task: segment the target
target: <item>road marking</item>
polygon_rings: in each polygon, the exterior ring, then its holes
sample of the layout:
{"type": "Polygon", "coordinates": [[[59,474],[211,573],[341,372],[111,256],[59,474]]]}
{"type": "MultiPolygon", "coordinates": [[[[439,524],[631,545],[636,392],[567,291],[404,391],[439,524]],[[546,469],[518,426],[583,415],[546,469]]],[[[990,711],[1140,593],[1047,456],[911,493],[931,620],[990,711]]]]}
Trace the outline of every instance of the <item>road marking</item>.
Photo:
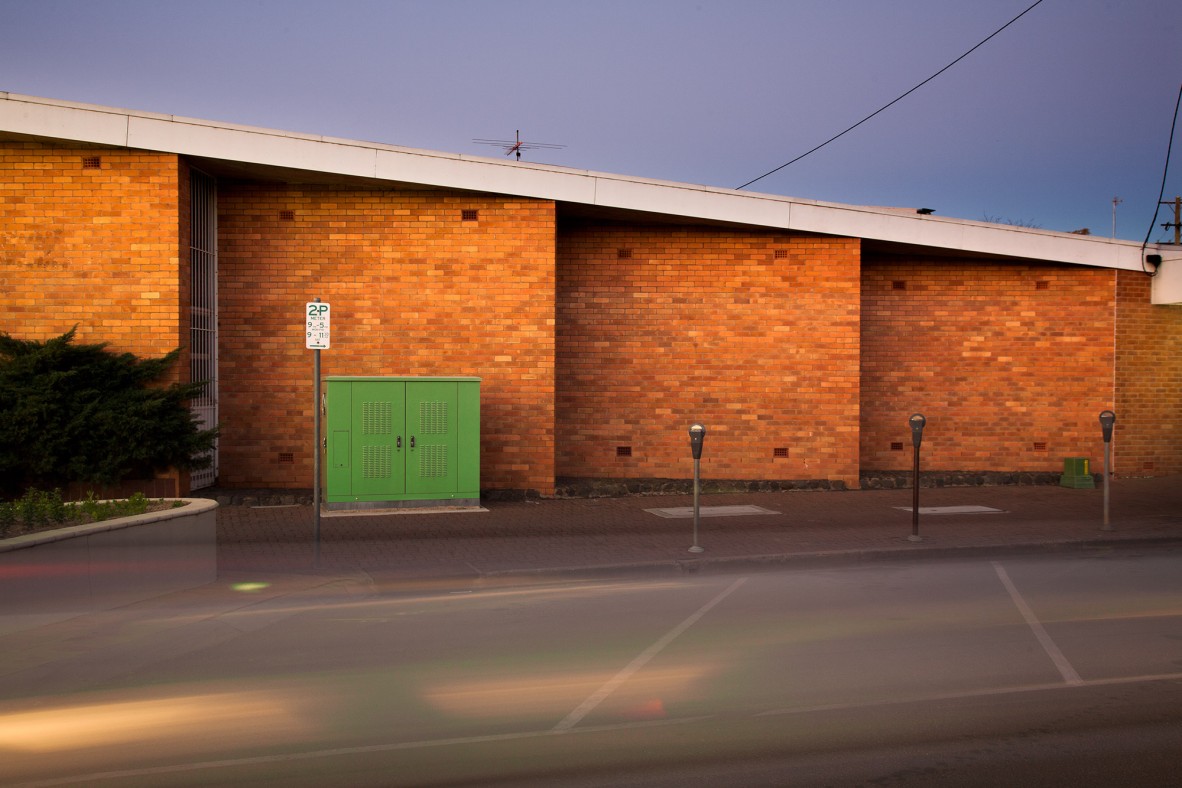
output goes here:
{"type": "Polygon", "coordinates": [[[1051,638],[1032,610],[1026,603],[1004,568],[997,562],[991,562],[1000,580],[1007,590],[1011,598],[1033,632],[1035,636],[1068,685],[1083,685],[1082,679],[1051,638]]]}
{"type": "Polygon", "coordinates": [[[593,693],[553,728],[555,732],[567,731],[576,725],[613,692],[684,632],[699,620],[709,611],[746,582],[748,578],[740,578],[653,644],[647,648],[618,673],[593,693]]]}
{"type": "MultiPolygon", "coordinates": [[[[10,788],[48,788],[52,786],[87,784],[99,781],[200,771],[208,769],[225,768],[296,762],[344,756],[423,749],[541,738],[559,735],[575,735],[690,724],[713,718],[718,715],[700,715],[694,717],[590,726],[572,730],[539,730],[343,747],[280,754],[194,762],[56,777],[15,784],[10,788]]],[[[754,718],[772,716],[846,710],[1031,692],[1063,690],[1064,685],[1056,683],[938,694],[913,698],[876,701],[865,701],[766,711],[750,715],[754,718]]],[[[1091,687],[1182,680],[1182,672],[1082,681],[1074,687],[1091,687]]]]}
{"type": "MultiPolygon", "coordinates": [[[[47,788],[54,786],[86,784],[104,780],[115,780],[157,775],[176,774],[211,769],[286,763],[333,757],[489,743],[537,738],[560,735],[552,730],[545,730],[460,737],[335,748],[312,751],[195,762],[83,774],[13,784],[10,788],[47,788]]],[[[640,728],[657,727],[694,723],[710,718],[707,715],[670,720],[648,721],[599,726],[589,726],[574,733],[608,732],[640,728]]]]}
{"type": "MultiPolygon", "coordinates": [[[[755,717],[788,715],[864,709],[912,704],[917,704],[1007,695],[1016,695],[1031,692],[1059,691],[1064,689],[1064,683],[1047,683],[1022,686],[1010,686],[925,695],[913,697],[828,704],[772,710],[756,713],[755,717]]],[[[1161,674],[1086,680],[1070,685],[1074,688],[1088,688],[1182,680],[1182,673],[1161,674]]]]}

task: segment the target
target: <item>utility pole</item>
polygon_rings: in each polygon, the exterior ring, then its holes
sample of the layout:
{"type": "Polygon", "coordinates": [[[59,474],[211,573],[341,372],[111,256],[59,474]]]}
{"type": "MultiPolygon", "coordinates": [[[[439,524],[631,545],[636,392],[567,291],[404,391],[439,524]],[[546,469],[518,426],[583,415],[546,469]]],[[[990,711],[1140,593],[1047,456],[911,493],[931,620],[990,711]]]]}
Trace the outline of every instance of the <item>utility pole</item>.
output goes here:
{"type": "Polygon", "coordinates": [[[1182,197],[1177,197],[1172,201],[1161,201],[1159,205],[1172,205],[1174,212],[1174,221],[1163,223],[1162,227],[1168,231],[1171,227],[1174,229],[1174,239],[1173,244],[1178,245],[1182,244],[1182,197]]]}
{"type": "Polygon", "coordinates": [[[1116,207],[1124,201],[1120,198],[1115,196],[1112,200],[1112,238],[1116,238],[1116,207]]]}

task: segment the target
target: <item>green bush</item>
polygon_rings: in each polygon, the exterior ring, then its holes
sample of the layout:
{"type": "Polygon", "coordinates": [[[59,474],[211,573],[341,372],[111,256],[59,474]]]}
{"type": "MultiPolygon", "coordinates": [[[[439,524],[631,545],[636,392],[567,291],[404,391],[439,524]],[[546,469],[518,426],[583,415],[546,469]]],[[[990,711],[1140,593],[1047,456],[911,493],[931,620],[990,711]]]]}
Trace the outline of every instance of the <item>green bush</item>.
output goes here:
{"type": "Polygon", "coordinates": [[[64,523],[71,515],[69,508],[63,501],[61,491],[55,488],[52,492],[30,489],[18,500],[11,502],[0,502],[0,536],[6,535],[15,525],[20,524],[26,529],[36,529],[54,524],[64,523]]]}
{"type": "MultiPolygon", "coordinates": [[[[89,492],[86,499],[78,502],[64,502],[60,488],[47,492],[30,488],[19,499],[10,502],[0,501],[0,537],[6,536],[18,526],[25,531],[34,531],[47,527],[94,522],[146,513],[153,504],[165,505],[165,500],[150,501],[143,493],[136,493],[125,499],[99,501],[93,491],[89,492]]],[[[183,501],[173,501],[172,506],[177,507],[185,505],[183,501]]]]}
{"type": "Polygon", "coordinates": [[[126,479],[150,478],[155,472],[171,468],[192,469],[207,467],[217,430],[202,430],[188,405],[202,390],[204,383],[156,385],[176,360],[179,350],[157,359],[140,359],[129,353],[113,353],[103,344],[74,344],[75,328],[65,334],[44,342],[15,339],[0,332],[0,495],[11,498],[30,488],[52,488],[76,483],[107,485],[126,479]]]}
{"type": "Polygon", "coordinates": [[[89,520],[95,522],[117,517],[124,517],[146,513],[150,502],[144,494],[138,492],[126,499],[106,501],[99,501],[93,492],[89,492],[86,500],[73,504],[81,509],[89,520]]]}

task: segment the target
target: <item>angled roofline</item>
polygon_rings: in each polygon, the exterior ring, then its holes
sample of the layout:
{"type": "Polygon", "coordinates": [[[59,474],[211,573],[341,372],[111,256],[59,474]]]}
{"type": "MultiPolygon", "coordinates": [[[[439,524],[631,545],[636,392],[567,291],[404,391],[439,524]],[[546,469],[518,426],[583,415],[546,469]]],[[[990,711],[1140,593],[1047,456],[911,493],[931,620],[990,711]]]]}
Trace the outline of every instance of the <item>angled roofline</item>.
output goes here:
{"type": "Polygon", "coordinates": [[[242,164],[269,166],[346,177],[502,194],[649,214],[856,238],[915,247],[1130,270],[1142,270],[1142,246],[1136,242],[902,212],[898,209],[838,204],[539,164],[441,152],[158,114],[0,92],[0,133],[172,153],[242,164]]]}

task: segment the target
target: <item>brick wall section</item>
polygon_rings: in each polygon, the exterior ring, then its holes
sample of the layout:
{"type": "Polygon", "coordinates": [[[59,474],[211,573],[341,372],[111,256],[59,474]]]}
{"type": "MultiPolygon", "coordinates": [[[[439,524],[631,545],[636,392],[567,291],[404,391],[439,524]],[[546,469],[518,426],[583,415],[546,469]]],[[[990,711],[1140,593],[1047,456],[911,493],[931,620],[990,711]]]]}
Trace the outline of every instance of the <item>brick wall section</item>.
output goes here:
{"type": "Polygon", "coordinates": [[[318,297],[332,305],[332,348],[321,353],[323,375],[480,376],[482,383],[482,488],[554,492],[554,205],[550,202],[434,191],[416,192],[323,186],[277,186],[222,183],[219,188],[220,408],[220,483],[228,486],[309,487],[312,473],[312,352],[304,348],[304,303],[318,297]],[[478,211],[476,220],[464,221],[463,210],[478,211]],[[279,462],[282,454],[292,455],[294,462],[279,462]]]}
{"type": "Polygon", "coordinates": [[[1179,473],[1182,469],[1182,416],[1178,405],[1182,390],[1182,305],[1151,305],[1151,278],[1141,272],[1119,271],[1118,279],[1116,375],[1117,379],[1116,422],[1113,441],[1113,468],[1120,476],[1157,476],[1179,473]]]}
{"type": "MultiPolygon", "coordinates": [[[[78,342],[108,342],[111,349],[155,358],[187,344],[187,313],[178,307],[187,301],[188,232],[181,225],[181,192],[187,201],[187,175],[174,155],[94,147],[64,147],[32,142],[1,142],[0,147],[0,290],[7,306],[0,320],[1,331],[26,339],[45,339],[62,334],[76,324],[78,342]]],[[[187,377],[187,366],[178,365],[175,375],[187,377]]]]}
{"type": "Polygon", "coordinates": [[[711,479],[789,480],[830,479],[857,486],[859,311],[858,240],[682,227],[630,225],[571,220],[562,223],[559,239],[558,292],[558,475],[589,478],[688,478],[693,476],[687,429],[696,420],[708,427],[701,473],[711,479]],[[632,456],[618,456],[617,447],[630,447],[632,456]],[[787,449],[787,457],[775,457],[775,449],[787,449]]]}
{"type": "Polygon", "coordinates": [[[921,458],[923,467],[935,470],[1062,471],[1064,457],[1089,457],[1097,473],[1103,457],[1097,418],[1099,411],[1113,407],[1115,271],[1049,264],[987,264],[939,259],[872,257],[863,265],[861,465],[866,470],[910,470],[913,456],[907,418],[917,410],[927,417],[921,458]]]}
{"type": "MultiPolygon", "coordinates": [[[[0,331],[22,339],[49,339],[77,326],[76,342],[107,343],[111,350],[151,358],[181,348],[181,357],[163,382],[188,380],[188,172],[175,155],[88,146],[62,146],[36,142],[4,142],[0,144],[0,289],[7,305],[0,319],[0,331]]],[[[167,470],[157,480],[128,487],[157,494],[177,495],[187,493],[187,474],[167,470]]]]}

